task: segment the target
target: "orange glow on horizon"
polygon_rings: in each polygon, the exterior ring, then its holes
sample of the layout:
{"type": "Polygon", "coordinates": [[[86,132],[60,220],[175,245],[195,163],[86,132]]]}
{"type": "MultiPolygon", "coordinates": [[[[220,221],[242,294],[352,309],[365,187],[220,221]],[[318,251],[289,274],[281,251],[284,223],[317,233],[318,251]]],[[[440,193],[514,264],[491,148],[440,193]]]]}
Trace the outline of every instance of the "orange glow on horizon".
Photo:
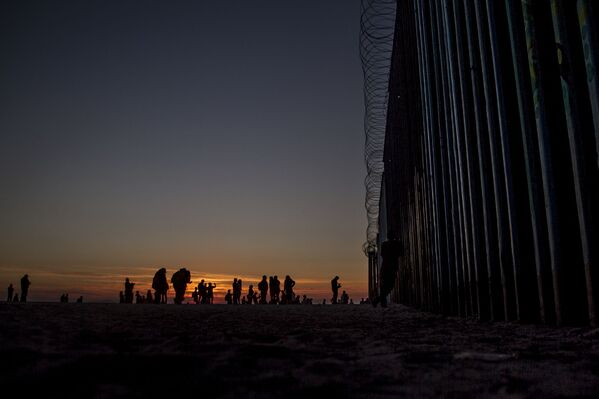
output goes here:
{"type": "MultiPolygon", "coordinates": [[[[28,273],[32,283],[29,297],[31,301],[57,301],[62,293],[68,293],[72,303],[80,295],[84,297],[84,302],[119,302],[119,291],[123,290],[125,278],[129,278],[131,282],[135,283],[134,292],[138,291],[145,296],[151,285],[154,274],[158,267],[141,267],[135,268],[133,273],[123,273],[122,270],[110,268],[104,273],[94,271],[70,272],[61,272],[42,270],[27,271],[21,268],[12,268],[0,267],[0,276],[19,276],[12,279],[5,279],[15,287],[15,291],[19,292],[19,280],[24,273],[28,273]]],[[[246,295],[250,283],[257,291],[257,286],[263,275],[217,273],[209,272],[195,272],[191,270],[191,284],[188,284],[185,297],[186,302],[192,302],[192,293],[202,279],[216,284],[214,291],[215,303],[224,303],[224,296],[231,287],[234,278],[241,278],[243,282],[243,288],[242,295],[246,295]]],[[[296,282],[295,291],[296,295],[305,295],[309,298],[313,298],[314,303],[321,303],[323,298],[329,302],[332,295],[330,288],[330,280],[312,278],[300,276],[296,278],[290,275],[296,282]]],[[[342,290],[346,290],[355,303],[359,302],[360,298],[367,296],[365,281],[344,280],[341,274],[342,290]]],[[[170,288],[168,292],[169,304],[175,295],[170,279],[176,268],[167,268],[170,288]]],[[[283,281],[285,275],[278,274],[279,280],[283,281]]]]}

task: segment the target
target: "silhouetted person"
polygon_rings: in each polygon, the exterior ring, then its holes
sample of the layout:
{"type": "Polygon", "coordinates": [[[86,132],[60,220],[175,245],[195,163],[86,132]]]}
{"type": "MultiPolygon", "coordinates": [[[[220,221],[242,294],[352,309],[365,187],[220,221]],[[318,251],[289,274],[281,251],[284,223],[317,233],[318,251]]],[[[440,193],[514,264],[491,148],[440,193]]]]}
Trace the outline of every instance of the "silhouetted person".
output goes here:
{"type": "Polygon", "coordinates": [[[201,304],[205,304],[207,301],[207,297],[208,297],[207,293],[207,289],[204,278],[202,279],[198,285],[198,293],[199,299],[201,304]]]}
{"type": "Polygon", "coordinates": [[[380,270],[380,292],[378,297],[373,301],[373,305],[376,307],[379,301],[382,307],[387,307],[387,297],[390,293],[395,285],[395,281],[399,267],[399,257],[403,255],[403,248],[402,244],[395,235],[395,232],[390,230],[388,233],[388,238],[381,246],[381,252],[382,262],[380,270]]]}
{"type": "Polygon", "coordinates": [[[14,297],[13,298],[13,302],[14,302],[18,303],[19,301],[19,297],[18,293],[15,293],[14,297]]]}
{"type": "Polygon", "coordinates": [[[64,298],[64,302],[67,303],[69,302],[69,298],[68,293],[66,293],[64,298]]]}
{"type": "Polygon", "coordinates": [[[233,304],[235,304],[235,305],[240,303],[240,298],[241,292],[238,286],[238,279],[234,277],[232,285],[233,295],[233,304]]]}
{"type": "Polygon", "coordinates": [[[240,279],[234,278],[233,285],[233,304],[239,304],[242,298],[242,280],[240,279]]]}
{"type": "Polygon", "coordinates": [[[322,305],[326,305],[326,299],[323,299],[322,305]]]}
{"type": "Polygon", "coordinates": [[[230,289],[229,291],[228,289],[227,293],[224,298],[226,303],[230,305],[233,304],[233,296],[230,289]]]}
{"type": "MultiPolygon", "coordinates": [[[[28,289],[31,283],[30,282],[26,273],[21,279],[20,282],[21,287],[20,302],[26,302],[27,297],[28,293],[28,289]]],[[[13,296],[13,300],[14,302],[14,298],[13,296]]]]}
{"type": "Polygon", "coordinates": [[[269,276],[269,287],[270,303],[275,303],[274,288],[274,281],[273,276],[269,276]]]}
{"type": "Polygon", "coordinates": [[[77,300],[76,302],[79,303],[83,303],[83,296],[80,296],[77,300]]]}
{"type": "Polygon", "coordinates": [[[194,290],[192,293],[192,298],[194,302],[194,303],[198,304],[199,302],[199,298],[198,289],[196,286],[194,290]]]}
{"type": "Polygon", "coordinates": [[[125,297],[123,291],[120,291],[119,294],[119,303],[124,304],[125,302],[125,297]]]}
{"type": "Polygon", "coordinates": [[[152,287],[155,291],[154,296],[154,300],[156,304],[167,304],[167,293],[169,286],[166,275],[167,272],[165,268],[161,268],[156,272],[152,283],[152,287]]]}
{"type": "Polygon", "coordinates": [[[135,298],[136,304],[139,304],[143,303],[142,297],[139,292],[140,291],[136,291],[135,298]]]}
{"type": "Polygon", "coordinates": [[[253,289],[253,285],[249,285],[247,297],[247,303],[251,305],[252,303],[256,303],[257,302],[256,298],[256,294],[253,289]]]}
{"type": "Polygon", "coordinates": [[[275,275],[271,284],[271,290],[274,300],[275,304],[280,302],[280,294],[281,290],[280,286],[280,282],[277,275],[275,275]]]}
{"type": "Polygon", "coordinates": [[[293,302],[295,297],[293,292],[293,288],[295,285],[295,281],[291,279],[291,278],[288,274],[285,278],[284,283],[284,294],[286,303],[290,303],[289,304],[293,302]]]}
{"type": "Polygon", "coordinates": [[[21,293],[20,302],[26,302],[27,300],[28,293],[29,287],[31,284],[30,280],[29,282],[28,274],[26,274],[22,277],[21,282],[21,293]]]}
{"type": "Polygon", "coordinates": [[[135,283],[131,283],[128,277],[127,279],[126,277],[125,284],[124,294],[125,298],[125,303],[130,304],[132,304],[134,295],[133,294],[133,290],[135,283]]]}
{"type": "Polygon", "coordinates": [[[146,297],[146,303],[152,304],[153,302],[153,297],[152,293],[150,289],[148,289],[146,297]]]}
{"type": "Polygon", "coordinates": [[[214,288],[216,288],[216,284],[210,283],[209,283],[207,287],[207,302],[205,303],[212,304],[213,304],[214,300],[214,288]]]}
{"type": "Polygon", "coordinates": [[[264,274],[261,281],[258,285],[258,289],[260,292],[260,299],[259,303],[262,304],[266,304],[267,302],[268,288],[269,288],[267,278],[266,274],[265,276],[264,274]]]}
{"type": "Polygon", "coordinates": [[[349,296],[344,289],[341,296],[341,303],[344,304],[348,304],[349,302],[349,296]]]}
{"type": "Polygon", "coordinates": [[[11,302],[13,300],[14,292],[14,288],[12,283],[10,284],[9,285],[7,291],[8,291],[7,302],[11,302]]]}
{"type": "Polygon", "coordinates": [[[338,283],[339,277],[340,276],[335,276],[331,281],[331,287],[333,295],[332,301],[332,304],[336,304],[338,300],[338,289],[342,286],[338,283]]]}
{"type": "Polygon", "coordinates": [[[187,284],[191,283],[191,279],[190,272],[186,268],[182,268],[175,272],[172,277],[171,282],[175,291],[175,304],[180,304],[183,302],[186,288],[187,284]]]}

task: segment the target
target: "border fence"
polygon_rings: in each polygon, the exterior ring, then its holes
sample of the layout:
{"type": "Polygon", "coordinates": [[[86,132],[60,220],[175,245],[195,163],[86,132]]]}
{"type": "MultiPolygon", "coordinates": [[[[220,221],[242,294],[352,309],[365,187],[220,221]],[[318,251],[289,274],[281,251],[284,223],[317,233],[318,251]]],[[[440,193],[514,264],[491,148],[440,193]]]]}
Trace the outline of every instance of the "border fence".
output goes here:
{"type": "MultiPolygon", "coordinates": [[[[405,249],[392,299],[397,302],[438,313],[490,320],[515,320],[563,325],[578,324],[598,325],[599,267],[597,263],[599,215],[599,86],[596,76],[599,49],[597,45],[599,3],[589,0],[396,0],[392,46],[386,53],[390,60],[386,91],[365,89],[368,110],[368,95],[380,96],[386,108],[383,133],[378,136],[383,163],[374,183],[367,181],[367,204],[377,202],[369,211],[370,224],[364,251],[369,255],[369,290],[372,296],[377,287],[378,250],[389,228],[399,233],[405,249]]],[[[390,1],[362,0],[371,7],[390,1]]],[[[367,140],[367,164],[370,149],[367,140]]]]}

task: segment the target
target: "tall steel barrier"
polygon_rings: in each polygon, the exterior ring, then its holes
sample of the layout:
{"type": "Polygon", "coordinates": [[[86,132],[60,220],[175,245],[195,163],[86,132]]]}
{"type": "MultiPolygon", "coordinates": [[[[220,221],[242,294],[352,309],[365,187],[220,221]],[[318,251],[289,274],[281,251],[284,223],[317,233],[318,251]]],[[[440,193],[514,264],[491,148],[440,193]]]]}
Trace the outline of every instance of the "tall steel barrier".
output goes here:
{"type": "Polygon", "coordinates": [[[487,320],[516,320],[554,324],[598,324],[599,268],[597,262],[599,218],[599,85],[597,81],[599,4],[590,0],[398,0],[395,9],[395,26],[388,84],[386,122],[379,207],[384,202],[385,213],[378,213],[378,244],[368,246],[370,268],[374,268],[374,253],[390,229],[399,233],[405,249],[399,268],[396,289],[392,296],[397,302],[435,312],[487,320]]]}

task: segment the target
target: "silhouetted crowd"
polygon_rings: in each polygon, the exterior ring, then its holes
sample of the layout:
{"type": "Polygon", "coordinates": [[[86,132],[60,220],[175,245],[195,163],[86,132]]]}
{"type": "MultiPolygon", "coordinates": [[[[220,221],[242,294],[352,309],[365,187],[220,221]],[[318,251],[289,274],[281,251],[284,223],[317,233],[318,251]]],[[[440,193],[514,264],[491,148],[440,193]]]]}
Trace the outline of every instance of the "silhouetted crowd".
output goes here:
{"type": "MultiPolygon", "coordinates": [[[[226,303],[232,305],[277,304],[313,304],[313,299],[306,295],[300,296],[294,290],[296,283],[288,274],[281,284],[277,275],[268,277],[264,274],[261,280],[255,287],[252,283],[247,288],[246,295],[243,295],[243,282],[241,278],[234,278],[230,289],[228,289],[224,297],[226,303]]],[[[142,295],[139,290],[134,292],[135,283],[131,282],[129,278],[125,279],[124,290],[119,293],[119,302],[125,304],[167,304],[167,294],[170,288],[166,268],[161,268],[155,273],[152,283],[152,290],[148,289],[146,295],[142,295]]],[[[183,303],[188,285],[191,284],[191,272],[185,268],[181,268],[171,276],[170,282],[175,291],[174,303],[179,304],[183,303]]],[[[218,284],[201,279],[191,294],[192,302],[196,304],[214,304],[214,291],[218,284]]],[[[338,281],[340,277],[336,276],[331,282],[333,293],[332,304],[354,304],[347,292],[343,291],[338,300],[338,290],[341,286],[338,281]]],[[[322,304],[327,304],[325,299],[322,304]]],[[[362,299],[361,304],[366,302],[362,299]]]]}
{"type": "Polygon", "coordinates": [[[211,282],[207,283],[202,279],[192,294],[193,301],[197,304],[214,304],[214,288],[216,288],[216,284],[211,282]]]}
{"type": "MultiPolygon", "coordinates": [[[[248,304],[312,304],[313,300],[306,295],[300,296],[293,291],[296,283],[288,274],[282,284],[276,275],[268,277],[264,274],[255,289],[253,284],[248,285],[247,294],[243,295],[243,283],[241,278],[234,278],[231,289],[228,289],[224,298],[226,303],[231,305],[248,304]]],[[[386,240],[381,247],[382,262],[380,270],[379,294],[371,298],[361,299],[360,304],[367,304],[387,306],[387,299],[394,285],[399,265],[399,259],[403,254],[403,247],[393,231],[389,229],[386,240]]],[[[145,296],[139,290],[134,292],[135,283],[131,282],[129,278],[125,279],[124,290],[119,292],[119,302],[125,304],[132,304],[135,299],[135,304],[167,304],[167,294],[170,288],[166,268],[162,267],[156,272],[152,281],[152,290],[148,289],[145,296]]],[[[174,303],[179,304],[184,303],[187,287],[191,282],[191,272],[185,268],[181,268],[172,275],[170,282],[175,292],[174,303]]],[[[192,299],[195,304],[213,304],[216,284],[202,279],[192,293],[192,299]]],[[[7,302],[26,302],[31,282],[27,273],[20,280],[21,293],[15,292],[15,288],[11,282],[7,290],[7,302]]],[[[342,286],[339,282],[339,276],[335,276],[331,281],[331,289],[332,293],[331,304],[354,304],[344,289],[339,297],[339,290],[342,286]]],[[[69,297],[67,292],[60,296],[60,303],[69,303],[69,297]]],[[[80,296],[75,302],[82,303],[84,298],[80,296]]],[[[321,304],[326,304],[326,298],[321,304]]]]}
{"type": "MultiPolygon", "coordinates": [[[[313,300],[306,295],[300,296],[294,290],[296,283],[288,274],[281,284],[277,275],[268,277],[264,274],[261,280],[255,287],[252,283],[248,286],[246,295],[243,295],[243,282],[241,278],[234,278],[231,289],[228,289],[224,297],[226,303],[231,305],[276,304],[313,304],[313,300]]],[[[139,290],[134,291],[135,284],[127,277],[124,283],[124,290],[119,292],[119,303],[126,304],[167,304],[167,293],[171,287],[167,278],[167,270],[163,267],[156,272],[153,278],[151,287],[144,296],[139,290]]],[[[185,268],[181,268],[171,276],[170,283],[175,292],[174,303],[179,304],[183,303],[188,285],[192,283],[190,271],[185,268]]],[[[207,282],[203,278],[194,289],[191,295],[194,304],[214,304],[214,291],[217,286],[215,282],[207,282]]],[[[7,302],[26,302],[30,283],[29,277],[26,273],[21,280],[21,296],[15,291],[12,282],[8,288],[7,302]]],[[[335,276],[331,282],[332,295],[331,304],[354,304],[347,292],[343,291],[339,298],[338,291],[341,286],[339,282],[339,276],[335,276]]],[[[69,303],[69,293],[63,293],[60,297],[60,303],[69,303]]],[[[75,302],[83,303],[83,297],[79,296],[75,302]]],[[[362,299],[360,304],[371,303],[362,299]]],[[[327,304],[325,299],[322,304],[327,304]]]]}

